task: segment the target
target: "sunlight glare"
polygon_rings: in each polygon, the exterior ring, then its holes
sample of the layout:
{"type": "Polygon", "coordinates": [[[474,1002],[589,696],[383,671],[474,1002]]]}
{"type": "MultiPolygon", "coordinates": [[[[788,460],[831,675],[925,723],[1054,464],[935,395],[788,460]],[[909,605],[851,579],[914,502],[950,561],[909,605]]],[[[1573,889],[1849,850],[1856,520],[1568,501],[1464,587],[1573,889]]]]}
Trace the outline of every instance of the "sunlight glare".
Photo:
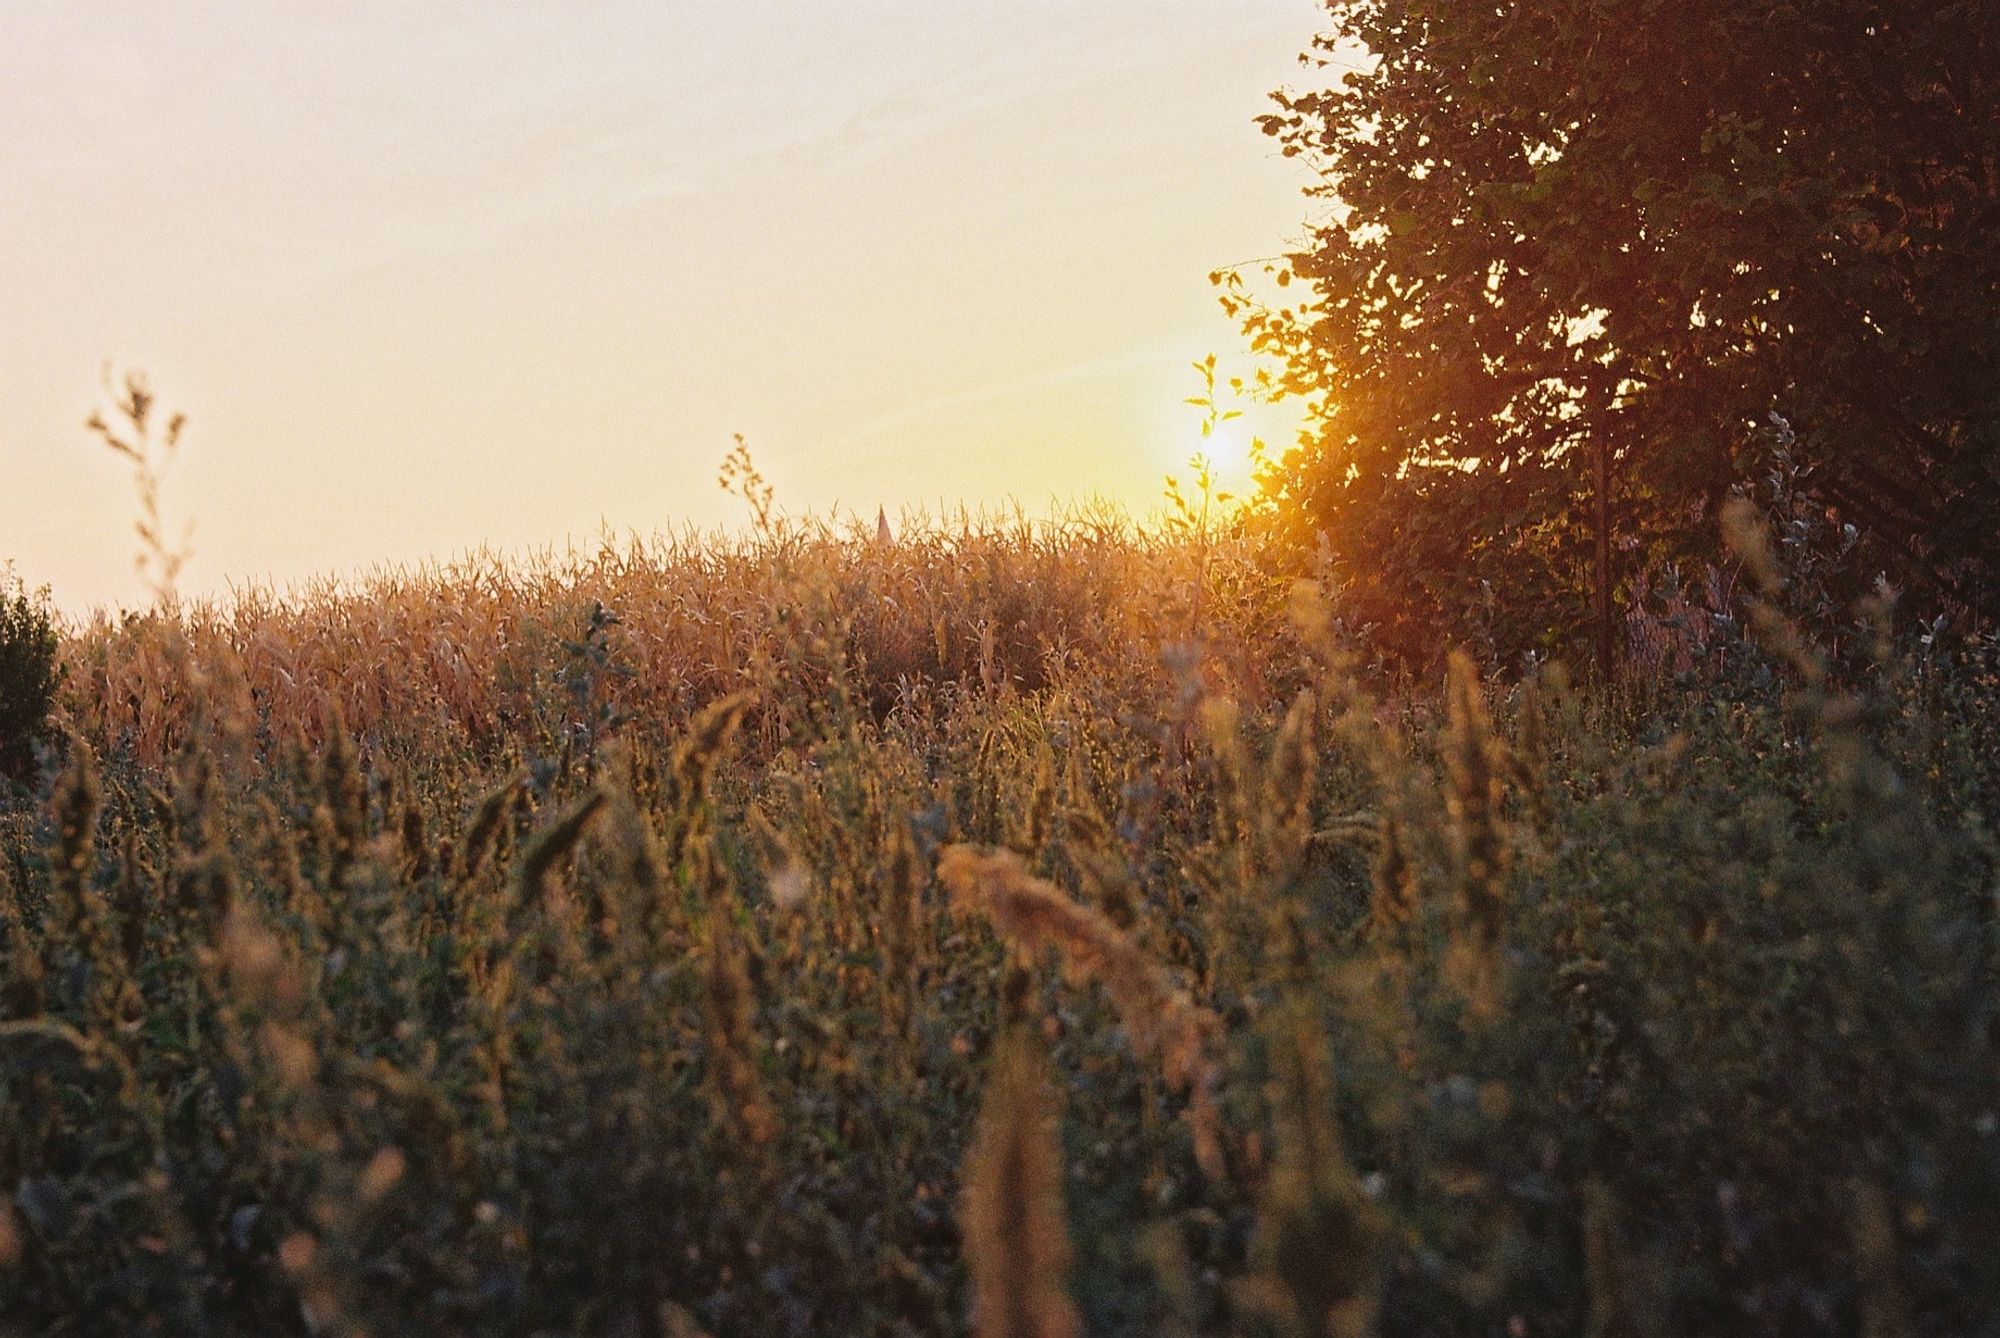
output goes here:
{"type": "Polygon", "coordinates": [[[1184,442],[1183,457],[1203,456],[1208,461],[1217,485],[1238,494],[1246,493],[1253,481],[1254,469],[1253,451],[1269,448],[1267,444],[1260,448],[1260,439],[1246,416],[1216,423],[1208,435],[1203,436],[1199,422],[1190,426],[1184,442]]]}

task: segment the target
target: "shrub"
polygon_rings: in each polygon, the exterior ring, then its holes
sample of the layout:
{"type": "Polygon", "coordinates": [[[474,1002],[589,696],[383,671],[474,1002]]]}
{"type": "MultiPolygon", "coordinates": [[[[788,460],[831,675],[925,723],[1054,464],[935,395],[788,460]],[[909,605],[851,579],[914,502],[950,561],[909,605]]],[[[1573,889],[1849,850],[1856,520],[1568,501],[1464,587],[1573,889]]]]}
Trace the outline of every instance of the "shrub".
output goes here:
{"type": "Polygon", "coordinates": [[[25,786],[35,774],[37,746],[47,737],[50,712],[63,676],[58,660],[59,638],[45,588],[30,592],[9,570],[0,581],[0,779],[25,786]]]}

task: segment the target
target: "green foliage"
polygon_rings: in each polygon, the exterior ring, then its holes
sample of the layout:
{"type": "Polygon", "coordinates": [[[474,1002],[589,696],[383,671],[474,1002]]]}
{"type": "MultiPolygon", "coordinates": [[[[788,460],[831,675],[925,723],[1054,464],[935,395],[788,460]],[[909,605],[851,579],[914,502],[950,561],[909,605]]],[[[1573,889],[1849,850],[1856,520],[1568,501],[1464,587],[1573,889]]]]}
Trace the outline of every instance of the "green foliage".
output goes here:
{"type": "Polygon", "coordinates": [[[0,784],[26,785],[34,779],[38,762],[36,748],[47,740],[49,720],[64,674],[58,662],[59,635],[45,591],[31,593],[8,571],[0,572],[0,784]]]}
{"type": "MultiPolygon", "coordinates": [[[[609,692],[650,688],[603,607],[528,692],[535,730],[478,745],[389,708],[353,738],[333,711],[311,747],[221,691],[226,663],[162,654],[148,674],[205,676],[178,752],[160,766],[80,747],[35,822],[0,824],[0,1333],[967,1333],[972,1276],[1023,1278],[1007,1295],[1031,1327],[1102,1334],[1983,1332],[2000,1320],[1995,955],[1994,646],[1921,638],[1827,661],[1768,604],[1742,604],[1733,646],[1694,692],[1663,685],[1649,715],[1571,692],[1558,673],[1495,692],[1461,659],[1446,683],[1398,693],[1356,679],[1310,589],[1274,635],[1276,593],[1214,600],[1190,650],[1176,581],[1133,578],[1169,607],[1149,640],[1044,641],[1041,677],[1024,684],[969,659],[877,706],[851,645],[869,582],[743,570],[792,592],[760,650],[776,671],[707,705],[600,716],[609,692]],[[994,1065],[1036,1035],[1033,1082],[994,1065]]],[[[996,558],[989,597],[1029,584],[1043,554],[996,558]]],[[[181,635],[183,612],[132,624],[120,637],[181,635]]],[[[1107,547],[1103,571],[1147,561],[1107,547]]]]}
{"type": "Polygon", "coordinates": [[[1763,0],[1535,5],[1329,0],[1330,31],[1315,47],[1327,84],[1281,95],[1263,127],[1319,173],[1324,213],[1276,275],[1286,288],[1273,306],[1231,274],[1224,300],[1317,414],[1310,438],[1271,477],[1306,534],[1319,533],[1347,587],[1349,611],[1418,663],[1435,661],[1438,620],[1504,654],[1571,641],[1589,618],[1601,518],[1614,582],[1648,561],[1706,550],[1720,500],[1761,470],[1768,416],[1782,413],[1825,506],[1862,529],[1871,564],[1932,605],[2000,609],[2000,377],[2000,12],[1983,3],[1770,5],[1763,0]]]}

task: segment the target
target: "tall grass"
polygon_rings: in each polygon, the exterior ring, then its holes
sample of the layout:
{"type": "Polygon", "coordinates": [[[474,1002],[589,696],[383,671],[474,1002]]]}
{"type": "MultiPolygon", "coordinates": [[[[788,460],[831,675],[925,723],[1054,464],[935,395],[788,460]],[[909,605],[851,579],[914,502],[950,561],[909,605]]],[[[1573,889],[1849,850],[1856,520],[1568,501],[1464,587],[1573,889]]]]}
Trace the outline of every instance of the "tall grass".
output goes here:
{"type": "Polygon", "coordinates": [[[97,622],[66,638],[65,769],[0,824],[0,1333],[881,1334],[1978,1333],[2000,1324],[2000,1152],[1991,643],[1883,643],[1861,661],[1819,662],[1773,581],[1698,690],[1591,699],[1551,672],[1497,685],[1461,659],[1442,683],[1391,683],[1360,667],[1325,592],[1276,579],[1240,534],[1154,535],[1082,520],[906,527],[895,541],[773,522],[741,542],[651,541],[518,567],[484,559],[359,584],[97,622]]]}

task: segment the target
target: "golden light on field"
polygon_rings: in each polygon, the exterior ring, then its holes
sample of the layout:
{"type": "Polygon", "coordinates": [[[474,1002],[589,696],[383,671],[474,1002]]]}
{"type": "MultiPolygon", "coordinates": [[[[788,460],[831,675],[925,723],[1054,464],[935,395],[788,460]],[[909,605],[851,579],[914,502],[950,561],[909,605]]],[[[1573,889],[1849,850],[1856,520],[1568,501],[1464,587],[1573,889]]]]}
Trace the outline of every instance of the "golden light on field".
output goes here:
{"type": "MultiPolygon", "coordinates": [[[[189,591],[356,571],[491,545],[507,553],[615,532],[742,524],[742,507],[714,487],[716,465],[740,431],[789,512],[1019,505],[1031,514],[1096,496],[1145,514],[1187,454],[1189,361],[1212,351],[1241,360],[1241,336],[1216,306],[1209,271],[1281,249],[1300,227],[1302,174],[1253,125],[1321,18],[1312,0],[1169,0],[1055,8],[894,0],[862,10],[786,0],[749,9],[615,1],[587,6],[343,7],[303,13],[234,0],[194,8],[23,0],[0,13],[0,282],[10,316],[0,335],[0,534],[22,574],[72,608],[135,599],[129,480],[82,429],[105,358],[143,370],[192,423],[165,497],[169,523],[196,522],[189,591]]],[[[1247,479],[1242,436],[1213,443],[1219,467],[1247,479]]]]}
{"type": "Polygon", "coordinates": [[[0,1334],[1105,1335],[1982,1333],[1999,1338],[2000,710],[2000,327],[1993,320],[2000,5],[1554,4],[1388,0],[200,0],[0,0],[0,1315],[0,1334]]]}

